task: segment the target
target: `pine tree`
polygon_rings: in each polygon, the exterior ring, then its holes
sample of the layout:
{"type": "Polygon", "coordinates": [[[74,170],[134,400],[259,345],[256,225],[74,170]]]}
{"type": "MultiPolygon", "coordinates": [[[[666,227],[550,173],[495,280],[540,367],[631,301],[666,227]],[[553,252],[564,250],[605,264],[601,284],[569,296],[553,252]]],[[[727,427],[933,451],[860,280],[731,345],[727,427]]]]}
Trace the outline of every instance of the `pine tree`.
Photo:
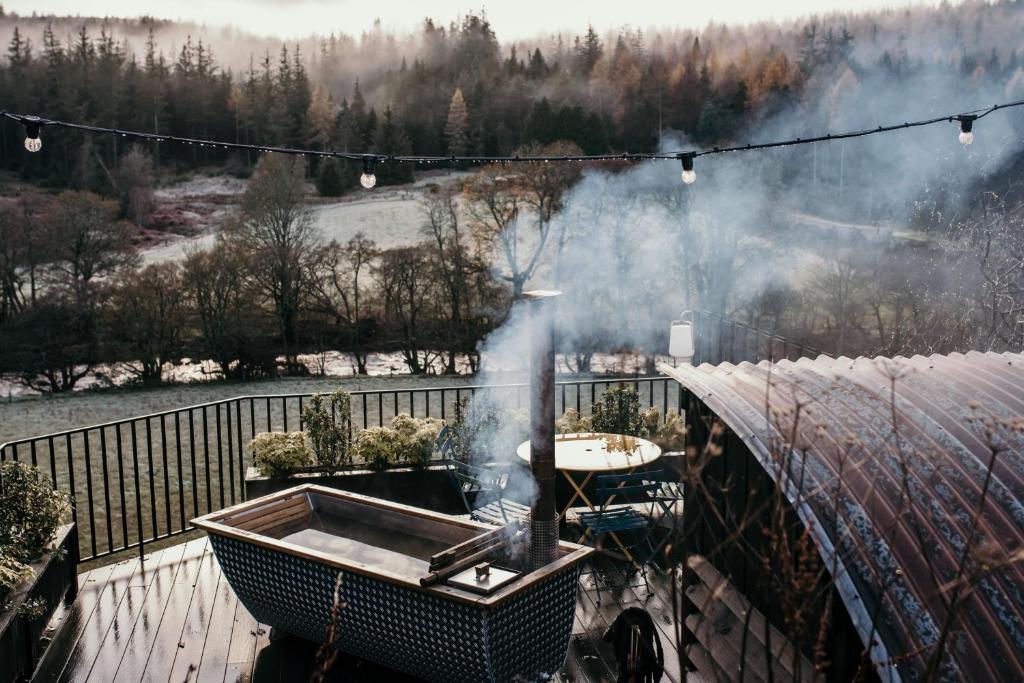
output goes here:
{"type": "Polygon", "coordinates": [[[336,144],[340,150],[345,152],[352,151],[358,146],[356,143],[356,133],[355,116],[347,101],[343,100],[335,117],[334,126],[334,137],[336,144]]]}
{"type": "Polygon", "coordinates": [[[468,146],[468,133],[469,117],[467,108],[460,88],[456,88],[450,103],[447,121],[444,131],[448,154],[454,156],[464,156],[468,146]]]}
{"type": "MultiPolygon", "coordinates": [[[[376,132],[373,142],[373,148],[376,153],[384,155],[407,155],[412,151],[408,138],[400,124],[395,123],[390,106],[386,111],[382,122],[376,132]]],[[[392,185],[408,183],[414,181],[412,164],[397,162],[385,162],[376,168],[377,185],[392,185]]]]}
{"type": "Polygon", "coordinates": [[[288,121],[290,128],[290,143],[298,145],[303,144],[308,135],[309,122],[308,115],[311,102],[311,92],[310,83],[302,59],[300,48],[297,44],[293,56],[293,62],[291,72],[291,86],[287,96],[288,121]]]}
{"type": "Polygon", "coordinates": [[[595,112],[591,112],[587,120],[583,137],[577,142],[586,154],[590,155],[607,153],[609,150],[609,143],[607,135],[606,127],[600,116],[595,112]]]}
{"type": "Polygon", "coordinates": [[[343,195],[352,185],[351,181],[342,162],[337,159],[328,159],[322,162],[316,184],[319,194],[324,197],[337,197],[343,195]]]}
{"type": "Polygon", "coordinates": [[[549,69],[541,52],[540,48],[536,48],[530,57],[529,64],[526,70],[526,75],[532,79],[541,79],[548,75],[549,69]]]}
{"type": "Polygon", "coordinates": [[[545,144],[549,144],[555,141],[557,135],[555,113],[546,97],[535,103],[527,119],[524,134],[524,140],[545,144]]]}
{"type": "Polygon", "coordinates": [[[322,150],[328,149],[334,143],[335,123],[334,103],[330,94],[323,85],[318,84],[314,92],[310,102],[307,116],[309,129],[308,142],[316,148],[322,150]]]}
{"type": "Polygon", "coordinates": [[[365,100],[361,91],[360,82],[357,78],[355,83],[351,105],[349,107],[352,119],[352,126],[353,136],[351,144],[353,151],[362,152],[370,149],[377,123],[376,114],[373,110],[367,112],[365,100]]]}
{"type": "Polygon", "coordinates": [[[603,48],[600,39],[592,25],[588,25],[587,32],[582,40],[577,36],[574,48],[576,53],[577,67],[578,71],[584,75],[589,75],[592,71],[594,67],[603,55],[603,48]]]}

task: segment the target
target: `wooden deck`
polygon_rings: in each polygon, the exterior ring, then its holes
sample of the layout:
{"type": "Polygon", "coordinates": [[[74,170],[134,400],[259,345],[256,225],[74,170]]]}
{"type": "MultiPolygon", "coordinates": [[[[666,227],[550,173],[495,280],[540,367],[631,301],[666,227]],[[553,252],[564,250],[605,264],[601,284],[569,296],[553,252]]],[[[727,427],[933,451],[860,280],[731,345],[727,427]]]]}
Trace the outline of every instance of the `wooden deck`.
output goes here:
{"type": "MultiPolygon", "coordinates": [[[[114,682],[151,681],[309,681],[316,645],[289,638],[270,643],[268,626],[257,623],[237,599],[225,579],[205,538],[155,551],[142,562],[135,558],[80,574],[80,589],[76,602],[57,616],[63,621],[33,678],[38,681],[114,682]]],[[[651,597],[643,588],[626,589],[620,594],[602,593],[602,605],[597,607],[592,591],[580,591],[569,656],[555,680],[570,683],[615,681],[615,662],[609,647],[600,637],[623,606],[643,605],[655,618],[666,653],[666,674],[662,681],[684,682],[677,655],[667,576],[651,569],[651,597]]],[[[339,658],[330,679],[342,681],[409,681],[405,677],[360,660],[339,658]]]]}

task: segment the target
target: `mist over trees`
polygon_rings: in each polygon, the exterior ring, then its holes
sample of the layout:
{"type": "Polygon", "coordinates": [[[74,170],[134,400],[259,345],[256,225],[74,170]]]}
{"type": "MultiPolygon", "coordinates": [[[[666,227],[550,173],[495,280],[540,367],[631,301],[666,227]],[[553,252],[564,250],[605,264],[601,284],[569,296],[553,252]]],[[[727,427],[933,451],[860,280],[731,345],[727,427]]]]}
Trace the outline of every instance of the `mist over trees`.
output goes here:
{"type": "MultiPolygon", "coordinates": [[[[1010,111],[1006,130],[985,123],[978,135],[1006,134],[1002,150],[964,181],[954,130],[941,132],[947,157],[933,159],[900,137],[850,153],[844,145],[810,146],[700,166],[701,183],[684,191],[675,163],[670,174],[624,163],[480,166],[458,182],[424,191],[418,242],[386,249],[364,233],[344,243],[324,241],[312,225],[309,186],[323,197],[340,197],[357,187],[361,167],[351,162],[231,152],[206,146],[146,145],[44,127],[42,155],[23,151],[24,130],[8,121],[0,129],[0,156],[10,182],[0,198],[0,368],[40,391],[71,391],[97,364],[123,362],[141,384],[161,383],[165,364],[185,357],[210,359],[215,376],[242,379],[308,371],[296,356],[339,349],[350,354],[354,372],[365,373],[373,351],[396,351],[411,373],[476,371],[481,340],[507,317],[511,301],[539,275],[568,290],[564,350],[574,371],[587,372],[597,352],[634,351],[652,359],[664,346],[665,325],[682,307],[703,308],[838,353],[906,353],[1007,347],[1024,337],[1024,232],[1021,225],[1024,119],[1010,111]],[[238,212],[226,221],[213,246],[177,262],[139,269],[138,234],[154,220],[153,187],[169,177],[200,171],[250,178],[238,212]],[[786,225],[789,216],[853,221],[857,230],[894,222],[915,233],[915,242],[799,236],[786,225]],[[765,272],[806,269],[799,284],[765,272]]],[[[427,19],[416,33],[397,35],[378,25],[356,38],[342,33],[287,44],[147,19],[98,21],[0,15],[0,31],[9,31],[7,57],[0,65],[0,99],[5,109],[83,123],[219,140],[381,154],[472,155],[615,153],[723,145],[891,121],[907,112],[951,111],[1024,96],[1024,13],[1014,1],[812,18],[788,25],[711,26],[700,32],[584,29],[501,44],[484,15],[470,14],[446,26],[427,19]]],[[[409,184],[417,168],[385,161],[375,169],[379,186],[409,184]]]]}
{"type": "MultiPolygon", "coordinates": [[[[555,34],[501,45],[485,15],[471,13],[446,26],[427,18],[416,33],[395,34],[378,25],[356,37],[342,32],[280,45],[240,33],[152,20],[79,20],[6,14],[0,17],[0,35],[8,34],[7,58],[0,73],[0,97],[6,109],[106,126],[249,143],[425,155],[504,154],[525,143],[573,142],[587,153],[655,151],[666,132],[674,131],[705,147],[757,131],[758,124],[791,107],[819,117],[818,101],[829,98],[842,107],[846,95],[877,75],[904,80],[921,79],[936,71],[962,73],[965,92],[1019,78],[1023,21],[1017,2],[1003,2],[819,17],[792,24],[762,24],[746,27],[710,26],[702,31],[644,31],[628,27],[602,34],[587,26],[579,35],[555,34]]],[[[127,150],[118,137],[85,139],[68,131],[46,130],[45,145],[61,153],[29,156],[19,153],[20,131],[5,125],[1,144],[6,167],[53,186],[117,193],[117,170],[127,150]]],[[[254,155],[200,147],[164,146],[150,150],[158,167],[178,170],[218,164],[245,173],[256,161],[254,155]]],[[[343,178],[350,185],[355,174],[349,169],[343,178]]]]}

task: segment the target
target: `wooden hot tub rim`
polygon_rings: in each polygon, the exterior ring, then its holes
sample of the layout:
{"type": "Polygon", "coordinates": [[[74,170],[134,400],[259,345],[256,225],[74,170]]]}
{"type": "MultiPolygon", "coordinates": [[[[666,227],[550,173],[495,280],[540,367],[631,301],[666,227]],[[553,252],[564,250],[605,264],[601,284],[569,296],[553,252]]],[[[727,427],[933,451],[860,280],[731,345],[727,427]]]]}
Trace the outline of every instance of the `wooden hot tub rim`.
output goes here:
{"type": "MultiPolygon", "coordinates": [[[[227,519],[277,506],[291,498],[304,498],[311,509],[310,493],[332,497],[407,515],[418,518],[482,533],[496,529],[492,525],[442,514],[393,502],[312,484],[305,484],[253,500],[244,502],[191,520],[192,525],[208,533],[227,537],[328,565],[343,570],[360,574],[422,592],[431,593],[463,603],[484,607],[493,607],[514,596],[520,591],[581,561],[593,552],[592,548],[565,541],[559,541],[559,557],[547,566],[525,574],[490,595],[482,596],[441,584],[427,587],[419,585],[419,577],[412,578],[284,541],[256,532],[241,529],[226,523],[227,519]]],[[[251,518],[241,516],[241,522],[251,518]]]]}

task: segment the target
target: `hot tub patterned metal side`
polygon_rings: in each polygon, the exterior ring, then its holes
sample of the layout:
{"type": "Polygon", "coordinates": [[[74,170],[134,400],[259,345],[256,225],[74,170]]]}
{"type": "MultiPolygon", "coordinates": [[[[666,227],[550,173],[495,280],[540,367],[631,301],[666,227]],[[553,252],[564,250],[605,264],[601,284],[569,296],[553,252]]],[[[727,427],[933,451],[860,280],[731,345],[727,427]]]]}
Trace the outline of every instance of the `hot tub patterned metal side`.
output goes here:
{"type": "Polygon", "coordinates": [[[217,559],[237,597],[258,621],[319,643],[323,639],[332,605],[337,572],[343,572],[341,597],[347,606],[341,611],[339,648],[352,654],[432,681],[501,682],[540,679],[557,671],[568,651],[579,573],[578,563],[533,585],[490,609],[445,599],[434,594],[405,587],[221,535],[209,535],[217,559]]]}

